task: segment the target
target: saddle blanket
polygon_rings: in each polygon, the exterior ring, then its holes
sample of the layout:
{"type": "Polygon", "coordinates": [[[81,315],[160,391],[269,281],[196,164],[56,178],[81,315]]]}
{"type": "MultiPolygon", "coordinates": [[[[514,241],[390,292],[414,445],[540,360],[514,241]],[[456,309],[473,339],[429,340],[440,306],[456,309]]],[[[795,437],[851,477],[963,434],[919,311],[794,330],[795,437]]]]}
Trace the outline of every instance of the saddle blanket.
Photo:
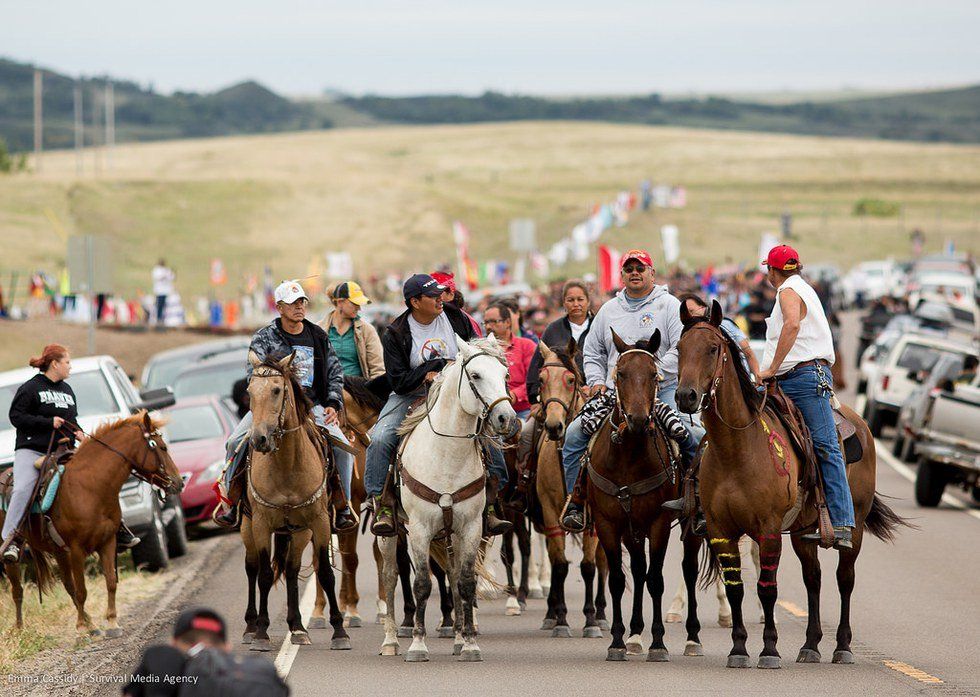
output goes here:
{"type": "MultiPolygon", "coordinates": [[[[48,513],[55,500],[60,485],[60,481],[64,471],[64,465],[58,465],[48,481],[43,487],[38,496],[33,502],[30,508],[30,513],[35,514],[44,514],[48,513]]],[[[5,513],[8,509],[10,497],[12,492],[12,483],[10,485],[0,488],[0,507],[5,513]]]]}

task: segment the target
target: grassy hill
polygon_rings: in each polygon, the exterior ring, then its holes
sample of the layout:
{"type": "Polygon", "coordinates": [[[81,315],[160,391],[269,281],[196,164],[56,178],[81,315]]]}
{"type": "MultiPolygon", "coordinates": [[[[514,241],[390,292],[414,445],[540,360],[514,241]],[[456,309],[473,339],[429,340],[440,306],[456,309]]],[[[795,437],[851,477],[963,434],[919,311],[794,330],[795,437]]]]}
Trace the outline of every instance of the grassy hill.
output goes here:
{"type": "MultiPolygon", "coordinates": [[[[453,261],[451,222],[460,218],[473,232],[476,258],[507,259],[507,225],[514,216],[535,218],[542,248],[566,235],[591,209],[645,178],[687,186],[689,206],[682,210],[637,213],[626,228],[609,230],[604,241],[621,249],[646,245],[660,258],[659,227],[670,222],[680,226],[682,258],[690,264],[756,261],[760,232],[779,230],[779,214],[790,210],[801,250],[807,260],[834,261],[846,267],[860,260],[908,254],[908,231],[921,226],[931,249],[938,249],[946,237],[956,240],[959,249],[980,252],[980,146],[904,143],[594,123],[526,122],[521,123],[352,129],[134,144],[117,147],[113,171],[77,178],[71,151],[47,153],[41,172],[7,175],[0,186],[0,232],[5,242],[0,281],[6,283],[10,270],[55,269],[66,253],[62,234],[97,233],[113,239],[118,289],[126,293],[149,287],[149,268],[164,255],[178,271],[180,291],[187,296],[207,293],[208,260],[219,256],[229,269],[228,296],[246,272],[259,272],[268,263],[278,278],[306,276],[313,260],[334,249],[352,252],[359,278],[453,261]],[[863,197],[901,204],[901,214],[890,218],[856,217],[853,207],[863,197]]],[[[595,269],[592,259],[559,272],[566,275],[595,269]]]]}

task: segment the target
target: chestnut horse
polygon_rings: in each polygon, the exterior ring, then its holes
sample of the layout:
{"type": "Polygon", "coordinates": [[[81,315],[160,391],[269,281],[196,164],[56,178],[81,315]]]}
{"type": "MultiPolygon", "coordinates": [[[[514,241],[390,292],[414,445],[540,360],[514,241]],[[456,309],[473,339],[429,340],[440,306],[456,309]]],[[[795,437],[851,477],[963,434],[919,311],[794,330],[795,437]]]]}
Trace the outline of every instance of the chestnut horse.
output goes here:
{"type": "MultiPolygon", "coordinates": [[[[700,468],[700,492],[707,523],[712,557],[717,560],[732,610],[732,649],[728,659],[728,667],[749,667],[742,610],[743,588],[740,569],[738,542],[746,534],[759,544],[761,564],[757,591],[765,614],[764,645],[757,667],[777,669],[780,665],[773,609],[777,598],[776,576],[782,548],[781,531],[789,524],[793,548],[801,562],[808,599],[808,621],[806,639],[796,661],[810,663],[821,661],[818,645],[822,637],[819,597],[821,575],[816,544],[802,540],[800,535],[816,528],[817,509],[805,501],[794,520],[789,520],[797,504],[801,464],[779,419],[768,410],[739,359],[737,346],[719,329],[722,318],[721,308],[715,300],[708,317],[692,317],[682,305],[681,318],[685,328],[679,343],[679,383],[676,402],[688,414],[700,409],[709,444],[703,453],[700,468]]],[[[897,526],[906,523],[875,495],[876,457],[874,441],[865,422],[848,407],[841,407],[845,418],[855,425],[864,453],[862,459],[848,466],[847,474],[856,513],[851,549],[841,549],[837,572],[841,611],[833,663],[854,663],[851,649],[850,600],[855,578],[855,565],[866,529],[881,540],[892,540],[897,526]]]]}
{"type": "MultiPolygon", "coordinates": [[[[680,496],[680,478],[672,460],[672,446],[653,416],[659,385],[656,355],[662,338],[656,329],[651,338],[629,347],[613,330],[612,337],[619,355],[615,373],[617,395],[616,406],[597,431],[588,460],[588,499],[599,541],[608,561],[613,614],[612,642],[607,651],[607,661],[625,661],[627,654],[639,654],[642,648],[644,586],[653,599],[652,639],[647,656],[648,661],[668,661],[668,652],[663,640],[665,631],[661,607],[664,588],[663,567],[674,514],[661,508],[664,502],[680,496]],[[622,549],[624,544],[629,552],[633,586],[633,605],[629,639],[623,642],[624,626],[621,604],[626,585],[622,549]],[[645,543],[649,543],[651,559],[647,567],[645,543]]],[[[688,591],[687,640],[684,655],[703,656],[697,612],[696,589],[700,540],[689,534],[684,542],[682,569],[688,591]]]]}
{"type": "MultiPolygon", "coordinates": [[[[66,465],[55,500],[47,514],[61,542],[55,542],[39,515],[29,515],[25,532],[35,567],[35,576],[41,593],[54,582],[48,555],[54,556],[60,571],[61,580],[77,611],[76,630],[95,636],[100,634],[85,609],[86,598],[85,561],[89,554],[98,553],[107,589],[106,638],[121,637],[115,601],[117,586],[116,551],[116,535],[121,519],[119,492],[131,473],[172,494],[178,494],[183,488],[181,476],[169,453],[158,422],[144,412],[103,425],[83,441],[66,465]]],[[[6,562],[3,567],[9,579],[16,612],[16,629],[22,629],[22,587],[19,563],[6,562]]],[[[9,474],[0,477],[0,491],[9,485],[9,474]]],[[[0,523],[5,514],[0,511],[0,523]]]]}
{"type": "MultiPolygon", "coordinates": [[[[551,630],[554,637],[570,637],[565,596],[565,586],[569,565],[566,555],[566,535],[559,522],[566,497],[564,476],[561,461],[561,445],[567,428],[584,403],[581,388],[584,383],[575,359],[577,344],[571,340],[566,348],[552,350],[543,343],[539,344],[543,362],[540,372],[540,401],[544,416],[543,433],[537,448],[537,463],[535,485],[536,506],[532,506],[531,515],[537,529],[546,536],[547,553],[552,569],[552,579],[547,601],[547,611],[541,629],[551,630]]],[[[598,539],[592,531],[586,531],[583,540],[583,558],[580,568],[585,586],[585,593],[583,638],[602,638],[601,627],[605,622],[605,581],[607,574],[604,554],[598,548],[598,539]]]]}

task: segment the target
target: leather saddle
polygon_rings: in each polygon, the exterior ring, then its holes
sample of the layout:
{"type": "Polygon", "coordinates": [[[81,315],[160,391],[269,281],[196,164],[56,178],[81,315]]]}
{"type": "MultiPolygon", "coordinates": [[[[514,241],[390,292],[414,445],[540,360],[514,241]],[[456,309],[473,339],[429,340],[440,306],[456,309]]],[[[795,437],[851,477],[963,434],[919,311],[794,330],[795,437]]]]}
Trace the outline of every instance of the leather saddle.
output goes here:
{"type": "MultiPolygon", "coordinates": [[[[59,442],[54,450],[46,455],[38,458],[34,463],[34,467],[41,472],[29,502],[28,510],[29,514],[47,513],[54,501],[65,466],[75,454],[76,450],[68,444],[67,438],[59,442]]],[[[0,509],[7,511],[13,490],[13,467],[0,473],[0,509]]]]}
{"type": "MultiPolygon", "coordinates": [[[[805,462],[815,467],[817,460],[810,433],[799,410],[777,385],[769,385],[768,405],[772,407],[771,411],[777,416],[790,435],[797,452],[805,462]]],[[[857,428],[838,409],[834,409],[833,414],[838,437],[841,444],[846,464],[850,464],[863,458],[863,448],[857,435],[857,428]]]]}

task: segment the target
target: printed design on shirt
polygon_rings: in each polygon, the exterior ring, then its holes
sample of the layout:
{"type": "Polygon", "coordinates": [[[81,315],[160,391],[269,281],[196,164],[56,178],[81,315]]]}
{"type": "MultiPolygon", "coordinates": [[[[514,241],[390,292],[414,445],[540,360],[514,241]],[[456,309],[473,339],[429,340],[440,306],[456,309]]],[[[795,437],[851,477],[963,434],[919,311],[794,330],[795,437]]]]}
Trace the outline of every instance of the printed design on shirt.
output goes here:
{"type": "Polygon", "coordinates": [[[75,406],[75,400],[72,395],[61,391],[45,390],[38,393],[41,404],[50,404],[59,409],[68,409],[75,406]]]}
{"type": "Polygon", "coordinates": [[[652,325],[654,321],[654,317],[652,313],[646,312],[641,315],[639,319],[640,326],[647,327],[652,325]]]}
{"type": "Polygon", "coordinates": [[[293,365],[296,377],[301,386],[305,388],[311,387],[313,383],[314,371],[314,355],[312,347],[304,346],[295,346],[293,365]]]}
{"type": "Polygon", "coordinates": [[[448,355],[448,345],[442,338],[434,337],[426,340],[422,345],[420,351],[420,355],[423,362],[430,360],[441,358],[446,358],[448,355]]]}

